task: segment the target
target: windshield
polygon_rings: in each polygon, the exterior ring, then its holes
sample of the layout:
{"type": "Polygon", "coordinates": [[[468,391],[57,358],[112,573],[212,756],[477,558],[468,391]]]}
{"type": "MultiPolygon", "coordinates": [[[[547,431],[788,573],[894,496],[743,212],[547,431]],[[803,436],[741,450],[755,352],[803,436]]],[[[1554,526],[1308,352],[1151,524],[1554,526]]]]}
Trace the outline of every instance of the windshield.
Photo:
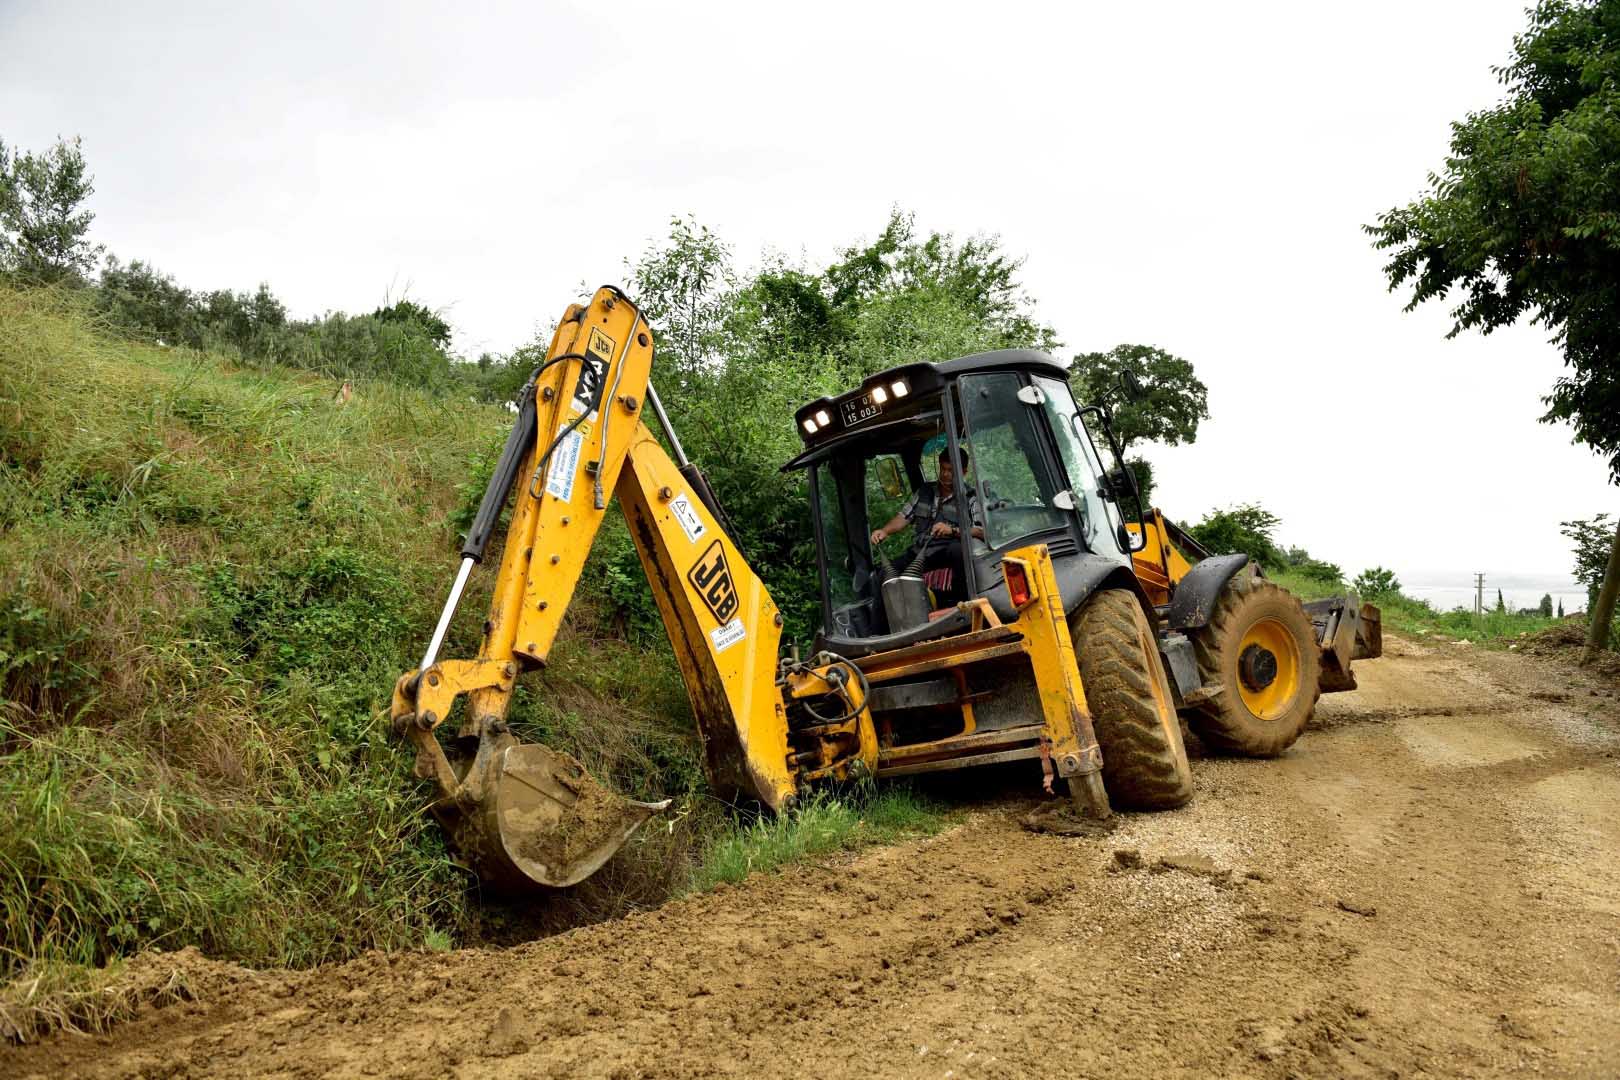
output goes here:
{"type": "Polygon", "coordinates": [[[986,540],[991,548],[999,549],[1019,539],[1046,531],[1067,528],[1068,513],[1059,506],[1056,497],[1069,486],[1064,478],[1053,473],[1039,433],[1044,420],[1029,391],[1021,397],[1022,380],[1015,371],[963,376],[961,390],[970,451],[986,520],[986,540]]]}
{"type": "Polygon", "coordinates": [[[1065,381],[1047,377],[1036,377],[1034,383],[1042,392],[1043,406],[1063,461],[1085,545],[1092,552],[1107,554],[1123,553],[1119,542],[1120,515],[1116,506],[1106,493],[1102,479],[1104,471],[1094,446],[1080,419],[1069,385],[1065,381]]]}

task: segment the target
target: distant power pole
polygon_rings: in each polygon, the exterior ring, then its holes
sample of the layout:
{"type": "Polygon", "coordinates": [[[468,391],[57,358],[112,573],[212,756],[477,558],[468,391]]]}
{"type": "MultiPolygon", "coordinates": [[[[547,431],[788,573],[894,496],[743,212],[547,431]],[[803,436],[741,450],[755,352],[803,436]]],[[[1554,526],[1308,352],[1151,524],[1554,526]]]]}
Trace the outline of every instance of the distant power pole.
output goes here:
{"type": "Polygon", "coordinates": [[[1483,612],[1483,596],[1484,574],[1481,572],[1476,572],[1476,596],[1475,615],[1480,616],[1483,612]]]}

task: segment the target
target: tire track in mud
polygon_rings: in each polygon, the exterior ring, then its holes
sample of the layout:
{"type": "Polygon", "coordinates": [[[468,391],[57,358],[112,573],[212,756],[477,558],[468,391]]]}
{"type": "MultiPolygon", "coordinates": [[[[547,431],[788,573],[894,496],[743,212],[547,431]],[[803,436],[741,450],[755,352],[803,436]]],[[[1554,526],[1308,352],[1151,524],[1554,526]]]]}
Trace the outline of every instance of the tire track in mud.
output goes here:
{"type": "Polygon", "coordinates": [[[1198,760],[1196,801],[1181,812],[1124,816],[1107,837],[1035,835],[1019,826],[1026,805],[992,807],[934,838],[767,876],[628,918],[506,950],[369,956],[311,973],[257,973],[186,959],[202,1000],[155,1009],[99,1038],[62,1036],[0,1055],[0,1074],[118,1076],[1028,1076],[1374,1076],[1620,1076],[1620,727],[1611,698],[1589,699],[1581,679],[1502,654],[1473,654],[1393,640],[1386,660],[1360,666],[1361,690],[1323,699],[1317,727],[1279,761],[1198,760]]]}

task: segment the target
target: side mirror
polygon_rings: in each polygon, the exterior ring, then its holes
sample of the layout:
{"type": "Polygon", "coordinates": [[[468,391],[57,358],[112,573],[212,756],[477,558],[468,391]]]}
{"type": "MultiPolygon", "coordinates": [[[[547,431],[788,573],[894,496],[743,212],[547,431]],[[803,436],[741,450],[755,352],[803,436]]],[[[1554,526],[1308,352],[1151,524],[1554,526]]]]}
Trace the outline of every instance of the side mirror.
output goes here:
{"type": "Polygon", "coordinates": [[[1142,400],[1146,395],[1145,387],[1135,373],[1127,369],[1121,371],[1119,378],[1120,386],[1124,399],[1129,402],[1137,402],[1142,400]]]}
{"type": "Polygon", "coordinates": [[[879,484],[885,495],[891,498],[902,498],[906,493],[906,487],[900,472],[898,462],[892,456],[877,459],[875,466],[875,471],[879,484]]]}
{"type": "MultiPolygon", "coordinates": [[[[1118,528],[1121,546],[1128,554],[1143,550],[1146,545],[1146,519],[1138,482],[1134,472],[1125,461],[1121,447],[1113,431],[1107,411],[1097,407],[1089,407],[1080,412],[1096,414],[1114,461],[1114,469],[1106,471],[1100,479],[1104,489],[1123,515],[1124,496],[1129,495],[1135,504],[1138,529],[1133,532],[1122,519],[1118,528]]],[[[1084,431],[1082,413],[1077,413],[1073,420],[1078,430],[1084,431]]]]}

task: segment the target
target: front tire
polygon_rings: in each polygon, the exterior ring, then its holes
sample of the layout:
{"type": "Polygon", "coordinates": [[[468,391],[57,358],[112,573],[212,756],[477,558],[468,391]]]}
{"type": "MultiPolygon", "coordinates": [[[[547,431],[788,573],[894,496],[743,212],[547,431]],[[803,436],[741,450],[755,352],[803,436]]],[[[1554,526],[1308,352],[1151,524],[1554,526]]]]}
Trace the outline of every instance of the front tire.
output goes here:
{"type": "Polygon", "coordinates": [[[1319,693],[1320,658],[1314,625],[1295,596],[1248,570],[1232,580],[1221,593],[1208,625],[1190,634],[1202,684],[1221,688],[1210,700],[1187,711],[1188,726],[1212,749],[1239,755],[1266,758],[1278,756],[1297,740],[1312,716],[1319,693]]]}
{"type": "Polygon", "coordinates": [[[1087,704],[1103,756],[1103,780],[1114,804],[1142,809],[1168,809],[1186,804],[1194,794],[1192,777],[1171,692],[1150,625],[1134,593],[1121,589],[1104,589],[1091,596],[1069,623],[1087,704]]]}

